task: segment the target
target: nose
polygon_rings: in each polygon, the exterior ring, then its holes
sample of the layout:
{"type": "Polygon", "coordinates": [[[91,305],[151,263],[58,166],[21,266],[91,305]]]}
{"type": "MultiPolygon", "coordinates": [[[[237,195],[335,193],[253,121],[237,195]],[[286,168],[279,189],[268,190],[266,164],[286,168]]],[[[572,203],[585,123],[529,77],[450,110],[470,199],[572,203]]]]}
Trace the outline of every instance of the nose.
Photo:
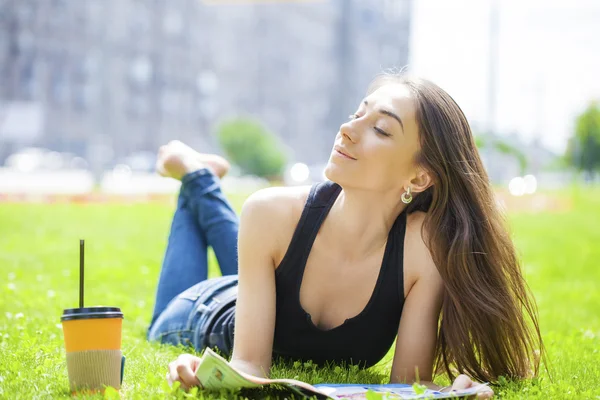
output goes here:
{"type": "Polygon", "coordinates": [[[340,130],[340,134],[348,140],[352,142],[352,143],[356,143],[358,139],[358,136],[356,132],[356,128],[353,124],[354,120],[351,120],[341,125],[340,130]]]}

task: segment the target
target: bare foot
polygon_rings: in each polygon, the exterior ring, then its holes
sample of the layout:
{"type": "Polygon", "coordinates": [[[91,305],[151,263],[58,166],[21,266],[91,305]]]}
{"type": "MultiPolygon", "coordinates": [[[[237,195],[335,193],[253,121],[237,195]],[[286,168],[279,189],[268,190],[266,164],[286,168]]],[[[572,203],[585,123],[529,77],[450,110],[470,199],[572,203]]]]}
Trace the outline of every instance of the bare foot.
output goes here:
{"type": "Polygon", "coordinates": [[[208,168],[221,179],[228,171],[231,165],[225,159],[217,155],[211,154],[200,153],[194,150],[190,147],[179,141],[175,140],[170,142],[166,145],[160,147],[157,158],[156,169],[160,175],[180,180],[186,174],[202,168],[208,168]]]}

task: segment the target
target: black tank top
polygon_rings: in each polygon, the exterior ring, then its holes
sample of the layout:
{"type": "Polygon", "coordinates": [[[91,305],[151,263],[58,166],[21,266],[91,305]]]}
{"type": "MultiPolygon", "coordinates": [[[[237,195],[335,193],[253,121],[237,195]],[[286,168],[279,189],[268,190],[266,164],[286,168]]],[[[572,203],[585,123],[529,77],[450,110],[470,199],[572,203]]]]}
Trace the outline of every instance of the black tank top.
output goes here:
{"type": "Polygon", "coordinates": [[[321,330],[314,325],[309,314],[300,305],[300,289],[306,263],[313,244],[320,227],[335,201],[341,190],[340,186],[328,181],[317,184],[312,187],[289,247],[280,265],[276,270],[276,319],[273,350],[274,356],[297,360],[312,360],[319,365],[328,362],[352,364],[358,364],[364,367],[372,366],[384,357],[392,345],[397,333],[404,300],[403,267],[403,253],[406,222],[406,211],[400,214],[390,230],[378,278],[370,299],[363,311],[354,317],[348,319],[341,325],[330,330],[321,330]]]}

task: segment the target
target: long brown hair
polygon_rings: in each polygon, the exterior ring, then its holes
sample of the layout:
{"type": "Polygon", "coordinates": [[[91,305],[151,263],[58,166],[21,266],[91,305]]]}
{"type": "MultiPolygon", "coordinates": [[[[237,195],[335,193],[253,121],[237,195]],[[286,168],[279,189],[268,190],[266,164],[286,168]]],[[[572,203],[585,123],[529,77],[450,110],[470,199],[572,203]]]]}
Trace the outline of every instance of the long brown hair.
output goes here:
{"type": "Polygon", "coordinates": [[[386,83],[400,83],[409,88],[414,99],[421,148],[415,159],[417,164],[430,172],[434,183],[425,191],[415,195],[407,210],[408,214],[418,210],[427,212],[423,226],[428,247],[444,282],[445,289],[436,347],[435,372],[445,371],[452,380],[460,372],[482,381],[496,382],[501,375],[509,379],[530,377],[538,374],[540,357],[544,352],[535,303],[523,277],[518,257],[506,226],[505,216],[500,212],[466,117],[456,103],[447,93],[432,82],[402,74],[384,74],[375,79],[369,89],[370,93],[386,83]]]}

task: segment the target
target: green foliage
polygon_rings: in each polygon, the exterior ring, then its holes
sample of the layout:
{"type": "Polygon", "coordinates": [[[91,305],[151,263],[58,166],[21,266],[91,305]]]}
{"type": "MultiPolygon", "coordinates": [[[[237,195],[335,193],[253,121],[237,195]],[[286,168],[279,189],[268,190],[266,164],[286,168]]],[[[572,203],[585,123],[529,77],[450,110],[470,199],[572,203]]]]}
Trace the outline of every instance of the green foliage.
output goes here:
{"type": "Polygon", "coordinates": [[[576,118],[575,131],[573,136],[569,141],[566,153],[566,157],[569,162],[578,169],[590,172],[596,170],[600,167],[600,105],[596,102],[592,102],[584,112],[576,118]]]}
{"type": "MultiPolygon", "coordinates": [[[[140,399],[224,398],[224,394],[212,394],[199,391],[189,394],[168,385],[165,378],[168,363],[187,349],[148,343],[144,337],[151,316],[157,280],[173,209],[165,204],[53,205],[17,205],[0,203],[0,399],[70,399],[60,318],[63,308],[78,306],[78,239],[86,238],[86,305],[119,305],[125,314],[123,326],[123,352],[127,358],[121,399],[140,399]]],[[[574,209],[554,213],[510,214],[510,224],[528,282],[536,296],[552,379],[544,369],[538,379],[521,382],[502,381],[494,390],[504,399],[534,399],[597,398],[600,394],[600,292],[599,288],[600,230],[596,227],[600,216],[600,190],[574,188],[547,195],[574,202],[574,209]]],[[[313,383],[382,383],[388,381],[392,356],[391,352],[380,364],[367,370],[338,365],[320,368],[312,363],[274,363],[272,377],[296,378],[313,383]]],[[[211,257],[211,277],[218,273],[215,258],[211,257]]],[[[231,198],[235,208],[240,209],[243,198],[231,198]]],[[[439,378],[435,382],[442,386],[449,385],[447,379],[439,378]]],[[[104,398],[98,395],[81,398],[104,398]]]]}
{"type": "Polygon", "coordinates": [[[384,398],[384,394],[375,392],[371,390],[368,390],[365,396],[367,400],[385,400],[384,398]]]}
{"type": "Polygon", "coordinates": [[[519,163],[520,168],[520,172],[522,175],[526,171],[528,163],[525,154],[521,150],[505,141],[499,138],[491,138],[480,135],[476,135],[475,138],[475,143],[477,147],[481,149],[488,145],[493,146],[491,147],[503,154],[511,155],[515,157],[519,163]]]}
{"type": "Polygon", "coordinates": [[[244,173],[250,174],[267,178],[273,178],[281,176],[286,163],[286,155],[280,142],[275,135],[265,129],[263,125],[257,121],[250,119],[232,119],[221,124],[218,130],[217,137],[220,144],[230,161],[241,168],[244,173]]]}
{"type": "Polygon", "coordinates": [[[480,149],[484,147],[486,143],[485,137],[481,135],[478,135],[474,136],[475,145],[480,149]]]}
{"type": "Polygon", "coordinates": [[[416,394],[420,394],[421,395],[426,393],[427,387],[427,386],[415,382],[412,386],[416,394]]]}

